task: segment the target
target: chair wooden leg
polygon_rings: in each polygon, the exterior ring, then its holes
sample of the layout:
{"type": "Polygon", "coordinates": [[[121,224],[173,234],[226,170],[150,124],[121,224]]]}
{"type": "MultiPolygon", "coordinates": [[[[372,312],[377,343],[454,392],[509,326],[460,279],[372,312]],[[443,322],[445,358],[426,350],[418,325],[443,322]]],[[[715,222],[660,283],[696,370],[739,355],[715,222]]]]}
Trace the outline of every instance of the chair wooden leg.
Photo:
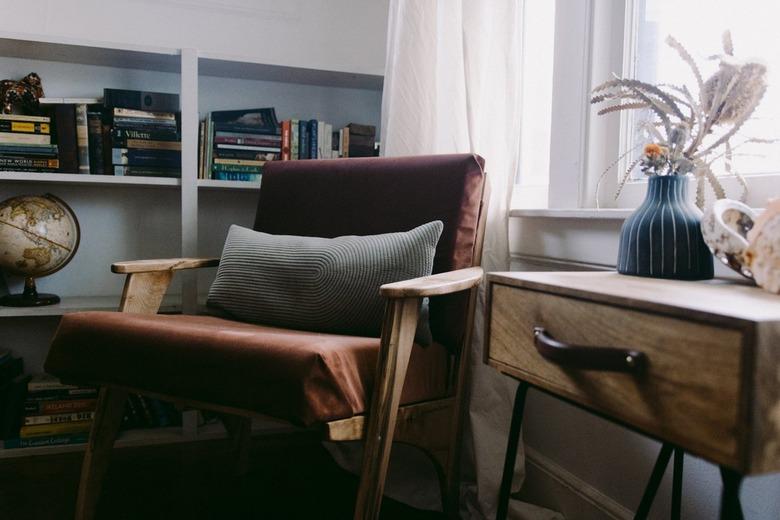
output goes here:
{"type": "Polygon", "coordinates": [[[90,520],[94,518],[104,476],[108,467],[111,450],[120,428],[128,395],[126,391],[119,388],[103,387],[99,394],[94,420],[82,465],[75,515],[76,520],[90,520]]]}
{"type": "Polygon", "coordinates": [[[368,418],[368,425],[357,499],[354,516],[354,520],[372,520],[378,518],[395,427],[399,404],[414,338],[420,302],[417,298],[389,300],[385,319],[379,355],[377,375],[368,418]]]}

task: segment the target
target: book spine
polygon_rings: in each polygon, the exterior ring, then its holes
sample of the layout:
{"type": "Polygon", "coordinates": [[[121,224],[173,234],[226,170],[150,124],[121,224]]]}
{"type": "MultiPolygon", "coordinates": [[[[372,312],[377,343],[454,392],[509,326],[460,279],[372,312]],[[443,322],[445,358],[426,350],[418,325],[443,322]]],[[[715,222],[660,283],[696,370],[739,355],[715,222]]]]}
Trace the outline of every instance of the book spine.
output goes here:
{"type": "Polygon", "coordinates": [[[112,151],[112,161],[114,165],[126,165],[137,166],[158,167],[173,168],[181,166],[181,155],[178,151],[158,150],[144,150],[120,148],[114,148],[112,151]]]}
{"type": "Polygon", "coordinates": [[[175,121],[151,120],[136,118],[123,118],[113,117],[113,124],[115,128],[130,129],[145,131],[165,132],[174,133],[179,131],[175,121]]]}
{"type": "Polygon", "coordinates": [[[218,149],[215,153],[215,158],[224,159],[256,160],[262,161],[273,160],[277,160],[280,156],[280,152],[266,152],[246,150],[230,150],[218,149]]]}
{"type": "Polygon", "coordinates": [[[333,133],[333,128],[331,124],[326,123],[325,125],[324,141],[324,154],[325,158],[329,159],[333,158],[333,139],[332,141],[333,133]]]}
{"type": "Polygon", "coordinates": [[[167,121],[171,121],[175,122],[175,114],[170,112],[153,112],[140,110],[121,108],[114,108],[113,113],[114,117],[127,118],[134,118],[156,120],[167,121]]]}
{"type": "Polygon", "coordinates": [[[51,400],[82,398],[96,398],[98,394],[98,390],[95,388],[84,388],[62,389],[48,389],[30,390],[28,387],[28,399],[51,400]]]}
{"type": "Polygon", "coordinates": [[[215,132],[215,143],[238,144],[275,146],[280,147],[282,140],[282,135],[252,134],[229,132],[223,132],[215,132]]]}
{"type": "Polygon", "coordinates": [[[350,128],[346,127],[342,129],[342,157],[349,158],[349,146],[350,136],[349,129],[350,128]]]}
{"type": "Polygon", "coordinates": [[[103,149],[102,114],[99,112],[90,111],[87,113],[88,123],[88,142],[90,174],[100,175],[105,174],[103,160],[103,149]]]}
{"type": "Polygon", "coordinates": [[[291,120],[287,120],[282,122],[282,135],[281,160],[291,160],[291,120]]]}
{"type": "Polygon", "coordinates": [[[21,157],[14,157],[0,156],[0,168],[6,169],[11,168],[49,169],[54,170],[59,169],[59,160],[55,159],[37,159],[21,157]]]}
{"type": "Polygon", "coordinates": [[[108,108],[122,108],[162,112],[177,112],[179,109],[179,95],[177,94],[128,90],[105,88],[103,98],[104,106],[108,108]]]}
{"type": "Polygon", "coordinates": [[[76,444],[82,444],[87,442],[89,438],[89,432],[80,432],[78,433],[68,434],[37,437],[23,439],[19,438],[9,439],[3,442],[4,449],[12,449],[36,447],[76,444]]]}
{"type": "Polygon", "coordinates": [[[0,143],[17,144],[43,144],[47,145],[51,144],[51,136],[46,134],[29,134],[6,132],[0,132],[0,143]]]}
{"type": "Polygon", "coordinates": [[[157,177],[178,178],[182,175],[180,169],[174,168],[153,167],[135,166],[116,165],[112,167],[115,176],[138,176],[157,177]]]}
{"type": "Polygon", "coordinates": [[[313,119],[309,121],[309,146],[308,159],[318,159],[318,147],[319,143],[318,126],[318,121],[313,119]]]}
{"type": "Polygon", "coordinates": [[[39,414],[51,414],[70,413],[86,411],[94,411],[97,399],[78,399],[68,400],[46,401],[28,400],[24,403],[25,412],[32,415],[39,414]]]}
{"type": "Polygon", "coordinates": [[[112,131],[112,138],[117,141],[132,139],[142,140],[163,141],[178,141],[179,137],[178,132],[169,128],[162,130],[149,130],[129,128],[114,128],[112,131]]]}
{"type": "Polygon", "coordinates": [[[231,165],[233,164],[215,164],[212,171],[217,172],[228,172],[251,173],[261,173],[263,166],[231,165]]]}
{"type": "Polygon", "coordinates": [[[299,159],[309,159],[310,147],[309,138],[310,140],[309,130],[309,126],[308,121],[302,120],[299,123],[300,140],[299,141],[299,159]]]}
{"type": "Polygon", "coordinates": [[[50,134],[51,128],[49,123],[39,123],[15,121],[0,120],[0,132],[28,133],[43,134],[50,134]]]}
{"type": "Polygon", "coordinates": [[[214,158],[214,165],[227,165],[250,166],[264,166],[267,161],[247,160],[236,159],[232,159],[214,158]]]}
{"type": "Polygon", "coordinates": [[[199,156],[198,165],[198,179],[205,179],[205,124],[206,124],[205,120],[199,123],[199,143],[198,152],[199,156]]]}
{"type": "Polygon", "coordinates": [[[213,179],[216,180],[238,181],[253,182],[259,182],[261,178],[261,173],[246,173],[238,172],[218,171],[213,173],[213,179]]]}
{"type": "MultiPolygon", "coordinates": [[[[0,395],[0,438],[5,439],[17,437],[21,423],[27,389],[27,385],[32,376],[21,374],[15,375],[10,382],[3,386],[0,395]]],[[[19,367],[21,371],[21,358],[18,358],[20,362],[19,367]]]]}
{"type": "Polygon", "coordinates": [[[14,121],[23,122],[46,123],[51,123],[51,118],[48,116],[33,116],[29,115],[9,114],[0,114],[0,121],[14,121]]]}
{"type": "Polygon", "coordinates": [[[317,158],[322,159],[327,158],[325,154],[325,125],[324,121],[318,121],[317,126],[317,158]]]}
{"type": "Polygon", "coordinates": [[[87,106],[86,104],[80,104],[76,106],[76,131],[78,151],[78,162],[79,164],[78,173],[85,174],[90,174],[89,152],[87,106]]]}
{"type": "Polygon", "coordinates": [[[57,158],[58,152],[58,147],[55,145],[39,145],[31,144],[27,145],[9,144],[0,144],[0,154],[11,156],[17,156],[43,158],[57,158]]]}
{"type": "Polygon", "coordinates": [[[111,142],[114,148],[136,149],[155,150],[162,150],[181,151],[181,142],[177,141],[160,141],[152,140],[130,139],[116,139],[111,142]]]}
{"type": "Polygon", "coordinates": [[[91,412],[82,412],[62,414],[44,415],[29,415],[24,418],[24,425],[28,426],[44,424],[54,424],[71,422],[90,421],[94,418],[94,412],[90,411],[91,412]]]}
{"type": "Polygon", "coordinates": [[[78,170],[78,150],[75,126],[75,105],[55,105],[54,110],[54,114],[55,128],[56,132],[55,137],[58,149],[60,164],[59,172],[68,173],[76,173],[78,170]]]}
{"type": "Polygon", "coordinates": [[[74,422],[28,425],[21,427],[19,436],[23,439],[33,437],[55,435],[75,433],[89,431],[92,421],[80,421],[74,422]]]}
{"type": "Polygon", "coordinates": [[[291,139],[290,137],[291,144],[291,159],[296,161],[299,157],[299,121],[296,119],[291,119],[291,139]]]}
{"type": "Polygon", "coordinates": [[[207,138],[206,159],[205,172],[210,178],[211,174],[211,167],[213,163],[214,159],[214,153],[213,149],[214,141],[214,124],[211,118],[211,113],[207,117],[206,126],[207,138]]]}

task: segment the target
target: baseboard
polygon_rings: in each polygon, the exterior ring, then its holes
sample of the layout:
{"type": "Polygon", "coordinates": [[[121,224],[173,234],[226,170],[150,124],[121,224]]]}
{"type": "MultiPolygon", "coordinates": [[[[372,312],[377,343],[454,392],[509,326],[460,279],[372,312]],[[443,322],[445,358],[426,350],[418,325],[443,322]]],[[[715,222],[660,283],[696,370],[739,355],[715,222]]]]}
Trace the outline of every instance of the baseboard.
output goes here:
{"type": "Polygon", "coordinates": [[[625,507],[532,448],[525,446],[526,462],[526,476],[524,484],[517,498],[533,504],[549,508],[562,513],[567,520],[628,520],[633,518],[633,513],[625,507]]]}

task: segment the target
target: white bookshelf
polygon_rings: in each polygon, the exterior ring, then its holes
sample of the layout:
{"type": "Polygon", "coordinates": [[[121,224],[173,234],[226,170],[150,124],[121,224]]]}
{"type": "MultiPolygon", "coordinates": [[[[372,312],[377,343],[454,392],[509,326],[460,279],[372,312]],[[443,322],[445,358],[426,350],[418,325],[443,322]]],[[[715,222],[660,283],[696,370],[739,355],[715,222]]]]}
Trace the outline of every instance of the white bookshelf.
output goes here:
{"type": "Polygon", "coordinates": [[[206,190],[230,190],[253,191],[259,191],[261,182],[237,181],[218,180],[208,179],[198,179],[198,188],[206,190]]]}
{"type": "Polygon", "coordinates": [[[181,180],[177,178],[144,177],[101,175],[95,175],[60,173],[16,172],[0,171],[0,182],[33,183],[47,183],[81,185],[118,186],[177,187],[181,185],[181,180]]]}

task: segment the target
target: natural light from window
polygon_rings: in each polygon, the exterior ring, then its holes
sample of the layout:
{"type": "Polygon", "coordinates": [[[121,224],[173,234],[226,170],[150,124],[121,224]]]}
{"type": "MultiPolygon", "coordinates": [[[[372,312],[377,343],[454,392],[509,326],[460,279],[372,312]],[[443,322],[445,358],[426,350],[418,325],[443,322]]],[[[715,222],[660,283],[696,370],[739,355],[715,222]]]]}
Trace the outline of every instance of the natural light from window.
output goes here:
{"type": "MultiPolygon", "coordinates": [[[[685,84],[695,93],[695,80],[689,68],[664,41],[671,34],[686,47],[699,66],[705,80],[717,68],[717,60],[707,58],[722,53],[721,37],[725,30],[731,30],[735,58],[740,59],[759,58],[768,68],[767,77],[768,89],[752,120],[747,122],[731,144],[737,147],[745,138],[780,139],[780,48],[780,30],[778,26],[780,3],[766,0],[637,0],[639,17],[636,62],[637,78],[654,83],[685,84]]],[[[772,144],[747,144],[734,150],[733,168],[742,175],[780,173],[780,142],[772,144]]],[[[713,169],[718,176],[724,173],[724,164],[716,162],[713,169]]]]}

